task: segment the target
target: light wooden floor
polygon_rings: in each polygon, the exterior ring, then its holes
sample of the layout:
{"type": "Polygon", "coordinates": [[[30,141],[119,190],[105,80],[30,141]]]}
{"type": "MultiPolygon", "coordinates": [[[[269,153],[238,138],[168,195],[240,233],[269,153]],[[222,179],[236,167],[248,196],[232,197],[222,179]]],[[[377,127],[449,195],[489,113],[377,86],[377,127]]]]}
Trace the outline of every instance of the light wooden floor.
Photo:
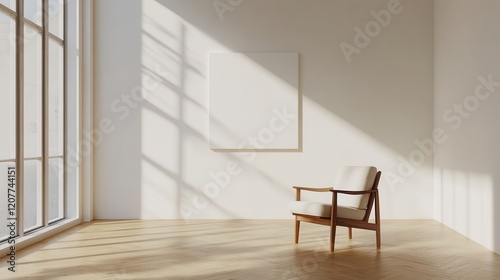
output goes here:
{"type": "Polygon", "coordinates": [[[335,253],[329,253],[328,238],[328,227],[303,223],[300,244],[293,244],[293,221],[272,220],[262,221],[249,220],[227,221],[134,221],[97,221],[80,225],[52,238],[18,252],[17,267],[18,271],[14,273],[7,271],[6,258],[1,259],[0,270],[0,279],[168,279],[293,279],[297,280],[316,279],[500,279],[500,257],[435,221],[382,221],[382,249],[376,250],[374,232],[353,229],[354,240],[347,240],[347,229],[340,228],[335,253]]]}

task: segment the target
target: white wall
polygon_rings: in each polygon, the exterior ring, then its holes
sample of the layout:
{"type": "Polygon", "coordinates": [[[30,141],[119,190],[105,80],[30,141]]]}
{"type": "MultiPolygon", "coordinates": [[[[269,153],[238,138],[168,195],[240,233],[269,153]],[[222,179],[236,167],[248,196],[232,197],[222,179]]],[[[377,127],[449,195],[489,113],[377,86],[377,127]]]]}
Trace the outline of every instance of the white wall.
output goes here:
{"type": "Polygon", "coordinates": [[[500,2],[493,0],[470,1],[440,0],[435,2],[435,126],[443,128],[448,136],[447,141],[436,146],[435,163],[435,218],[452,228],[490,249],[500,254],[500,177],[500,151],[497,147],[500,142],[500,127],[498,123],[500,116],[500,56],[499,48],[500,40],[498,11],[500,11],[500,2]],[[490,75],[492,80],[498,84],[487,87],[480,79],[488,80],[490,75]]]}
{"type": "Polygon", "coordinates": [[[213,3],[230,3],[225,1],[165,0],[153,1],[109,0],[96,1],[95,96],[95,127],[100,129],[92,134],[96,143],[95,166],[95,214],[98,219],[119,218],[292,218],[287,209],[288,201],[294,197],[291,185],[325,186],[333,184],[335,171],[342,165],[375,165],[384,172],[381,184],[382,218],[433,218],[433,159],[419,150],[414,141],[430,137],[433,126],[433,1],[360,1],[280,0],[230,1],[233,5],[219,17],[213,3]],[[208,148],[208,105],[207,66],[209,52],[300,52],[300,91],[302,95],[302,148],[296,152],[269,152],[253,154],[214,152],[208,148]],[[389,5],[393,14],[380,30],[372,29],[373,38],[363,41],[354,28],[378,28],[370,11],[387,10],[389,5]],[[240,174],[230,176],[230,183],[206,194],[205,190],[218,182],[209,174],[222,174],[230,162],[240,174]],[[355,38],[358,48],[348,62],[340,47],[342,42],[355,46],[355,38]],[[410,156],[413,164],[405,162],[410,156]]]}

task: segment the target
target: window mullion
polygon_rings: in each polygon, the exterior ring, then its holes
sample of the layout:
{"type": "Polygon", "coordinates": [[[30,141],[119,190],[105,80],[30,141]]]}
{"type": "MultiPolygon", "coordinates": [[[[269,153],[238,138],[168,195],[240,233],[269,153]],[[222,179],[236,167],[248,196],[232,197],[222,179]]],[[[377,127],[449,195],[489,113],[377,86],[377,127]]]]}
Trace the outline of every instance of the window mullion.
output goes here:
{"type": "Polygon", "coordinates": [[[63,3],[64,12],[63,25],[64,30],[63,33],[63,60],[64,58],[63,67],[63,93],[64,97],[63,108],[63,131],[64,135],[63,140],[63,176],[63,191],[61,199],[63,199],[63,219],[67,218],[67,200],[66,196],[67,192],[67,174],[66,170],[67,164],[67,154],[66,150],[67,144],[67,131],[68,133],[67,124],[67,63],[68,60],[67,55],[67,22],[68,18],[67,17],[68,12],[67,8],[68,6],[66,0],[61,0],[63,3]]]}
{"type": "Polygon", "coordinates": [[[16,212],[17,218],[17,232],[18,236],[24,236],[24,19],[24,1],[16,1],[17,18],[16,19],[16,144],[16,168],[17,206],[16,212]]]}
{"type": "Polygon", "coordinates": [[[3,4],[0,3],[0,11],[4,12],[6,14],[12,18],[13,19],[15,19],[17,15],[16,16],[16,12],[12,10],[3,4]]]}
{"type": "Polygon", "coordinates": [[[24,24],[29,27],[41,33],[43,32],[42,29],[42,27],[32,21],[28,19],[24,19],[24,24]]]}
{"type": "Polygon", "coordinates": [[[43,224],[45,227],[49,225],[49,170],[49,93],[49,38],[49,5],[48,0],[42,0],[42,214],[43,224]]]}
{"type": "Polygon", "coordinates": [[[65,44],[63,39],[61,39],[55,35],[54,35],[50,33],[49,34],[49,38],[60,45],[64,48],[65,44]]]}

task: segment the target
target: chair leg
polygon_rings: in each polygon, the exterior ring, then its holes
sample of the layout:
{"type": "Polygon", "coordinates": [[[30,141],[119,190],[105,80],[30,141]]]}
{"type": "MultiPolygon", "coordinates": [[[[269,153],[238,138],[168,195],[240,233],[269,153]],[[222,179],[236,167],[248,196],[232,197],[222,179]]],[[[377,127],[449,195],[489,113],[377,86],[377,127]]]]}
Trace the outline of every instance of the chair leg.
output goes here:
{"type": "Polygon", "coordinates": [[[333,220],[331,225],[330,232],[330,251],[333,252],[334,252],[335,243],[336,233],[336,224],[333,220]]]}
{"type": "Polygon", "coordinates": [[[331,214],[330,233],[330,251],[333,252],[334,252],[335,243],[336,233],[337,210],[337,193],[333,193],[332,196],[332,203],[331,214]]]}
{"type": "Polygon", "coordinates": [[[377,226],[376,235],[377,248],[380,248],[381,246],[381,241],[380,230],[379,226],[377,226]]]}
{"type": "Polygon", "coordinates": [[[379,197],[378,190],[375,195],[375,210],[376,228],[376,236],[377,248],[380,248],[381,246],[381,227],[379,203],[379,197]]]}
{"type": "Polygon", "coordinates": [[[300,221],[299,221],[296,216],[295,219],[295,243],[298,244],[299,238],[300,225],[300,221]]]}
{"type": "Polygon", "coordinates": [[[352,229],[350,226],[348,229],[349,237],[349,239],[352,239],[352,229]]]}

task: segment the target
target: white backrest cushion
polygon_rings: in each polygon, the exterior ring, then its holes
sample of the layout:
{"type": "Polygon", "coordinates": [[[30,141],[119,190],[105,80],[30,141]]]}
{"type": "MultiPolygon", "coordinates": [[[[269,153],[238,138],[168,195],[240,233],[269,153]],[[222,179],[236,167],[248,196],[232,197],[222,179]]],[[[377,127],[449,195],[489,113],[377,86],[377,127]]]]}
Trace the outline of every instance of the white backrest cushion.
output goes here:
{"type": "MultiPolygon", "coordinates": [[[[338,171],[333,188],[339,190],[360,191],[372,189],[375,179],[378,170],[374,167],[368,166],[345,166],[338,171]]],[[[369,194],[363,195],[354,195],[338,194],[337,201],[338,205],[354,207],[360,209],[366,209],[369,198],[369,194]]]]}

